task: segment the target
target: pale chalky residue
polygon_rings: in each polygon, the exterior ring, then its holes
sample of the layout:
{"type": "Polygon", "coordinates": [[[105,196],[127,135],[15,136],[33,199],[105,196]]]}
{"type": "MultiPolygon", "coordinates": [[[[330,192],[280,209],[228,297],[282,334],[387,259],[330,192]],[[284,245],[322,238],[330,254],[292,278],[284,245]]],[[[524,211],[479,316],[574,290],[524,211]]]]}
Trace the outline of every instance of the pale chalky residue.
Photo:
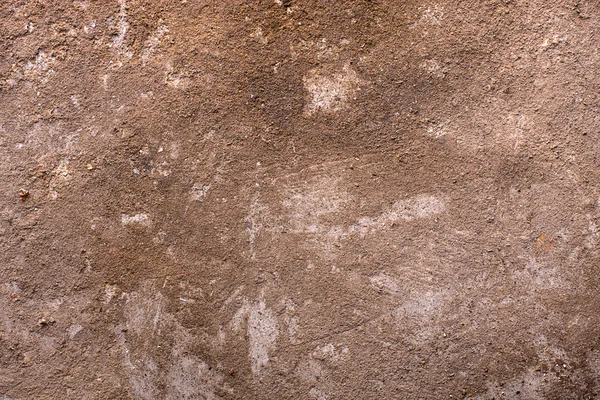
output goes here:
{"type": "Polygon", "coordinates": [[[151,226],[152,222],[148,214],[144,213],[140,213],[133,215],[127,215],[123,214],[121,218],[121,222],[123,226],[131,225],[135,225],[146,226],[146,227],[151,226]]]}
{"type": "Polygon", "coordinates": [[[304,88],[309,92],[309,98],[306,105],[306,113],[310,115],[318,112],[329,113],[333,113],[341,110],[346,107],[348,101],[355,96],[359,88],[361,81],[356,72],[346,64],[341,71],[331,74],[324,74],[315,69],[311,71],[303,77],[304,88]]]}
{"type": "Polygon", "coordinates": [[[249,339],[249,355],[252,372],[257,375],[262,373],[269,364],[269,354],[275,347],[279,332],[277,320],[275,316],[271,310],[267,308],[263,299],[259,299],[256,303],[250,305],[246,299],[243,305],[234,316],[231,325],[234,332],[241,330],[243,320],[247,318],[247,332],[249,339]]]}
{"type": "Polygon", "coordinates": [[[414,197],[395,202],[389,210],[376,217],[364,217],[359,219],[357,224],[352,227],[350,231],[365,233],[382,228],[388,225],[402,221],[410,221],[415,219],[424,218],[443,213],[446,209],[445,203],[436,197],[429,195],[419,195],[414,197]]]}

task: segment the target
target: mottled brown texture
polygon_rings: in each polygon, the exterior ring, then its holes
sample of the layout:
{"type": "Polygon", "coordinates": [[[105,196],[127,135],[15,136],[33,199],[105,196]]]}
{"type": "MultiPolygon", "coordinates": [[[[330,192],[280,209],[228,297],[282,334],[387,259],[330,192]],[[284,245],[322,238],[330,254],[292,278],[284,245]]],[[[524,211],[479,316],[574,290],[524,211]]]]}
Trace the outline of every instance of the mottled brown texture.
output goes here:
{"type": "Polygon", "coordinates": [[[11,399],[596,399],[600,394],[600,188],[598,94],[600,87],[600,6],[594,1],[271,1],[32,1],[2,1],[0,16],[0,400],[11,399]]]}

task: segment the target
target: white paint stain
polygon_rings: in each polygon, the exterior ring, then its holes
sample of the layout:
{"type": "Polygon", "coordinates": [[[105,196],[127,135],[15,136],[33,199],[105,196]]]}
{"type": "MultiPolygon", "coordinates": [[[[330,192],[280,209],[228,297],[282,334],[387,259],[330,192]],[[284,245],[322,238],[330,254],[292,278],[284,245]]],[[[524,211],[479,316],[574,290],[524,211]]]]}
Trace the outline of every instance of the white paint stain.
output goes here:
{"type": "Polygon", "coordinates": [[[400,307],[395,310],[393,314],[398,318],[405,317],[414,317],[420,319],[427,319],[434,313],[440,309],[444,302],[447,296],[442,292],[429,292],[420,294],[416,297],[407,301],[400,307]]]}
{"type": "MultiPolygon", "coordinates": [[[[592,372],[593,376],[598,377],[600,376],[600,351],[597,349],[592,349],[588,354],[586,358],[586,363],[591,372],[592,372]]],[[[593,388],[596,393],[600,392],[600,379],[595,379],[593,388]]]]}
{"type": "Polygon", "coordinates": [[[64,159],[60,161],[59,165],[55,168],[53,172],[55,176],[57,176],[64,180],[70,179],[69,178],[69,169],[68,171],[69,161],[66,159],[64,159]]]}
{"type": "Polygon", "coordinates": [[[312,398],[316,400],[328,400],[328,397],[326,393],[314,387],[310,389],[309,394],[311,397],[312,398]]]}
{"type": "Polygon", "coordinates": [[[375,275],[374,275],[369,278],[371,285],[375,287],[378,291],[387,293],[391,294],[395,294],[399,293],[400,288],[394,280],[384,273],[380,273],[375,275]]]}
{"type": "Polygon", "coordinates": [[[352,227],[351,231],[366,233],[373,230],[377,230],[395,223],[402,221],[410,221],[415,219],[424,218],[443,213],[446,209],[444,202],[436,197],[424,194],[395,202],[389,210],[377,217],[364,217],[359,219],[357,224],[352,227]]]}
{"type": "Polygon", "coordinates": [[[303,360],[298,363],[298,367],[295,369],[294,374],[296,376],[301,380],[310,385],[314,385],[322,379],[324,374],[323,369],[323,364],[321,361],[314,359],[310,359],[306,360],[303,360]]]}
{"type": "Polygon", "coordinates": [[[68,333],[70,339],[73,339],[77,334],[83,330],[83,328],[81,325],[77,324],[73,324],[67,329],[67,333],[68,333]]]}
{"type": "Polygon", "coordinates": [[[151,226],[152,222],[148,214],[144,213],[140,213],[133,215],[129,216],[124,214],[121,217],[121,222],[123,226],[130,225],[136,225],[147,226],[145,227],[151,226]]]}
{"type": "Polygon", "coordinates": [[[274,348],[278,333],[277,321],[271,311],[267,309],[262,298],[250,311],[248,322],[248,332],[250,343],[250,356],[252,372],[258,375],[269,363],[269,351],[274,348]]]}
{"type": "Polygon", "coordinates": [[[196,399],[214,400],[222,398],[215,394],[215,389],[221,385],[224,377],[202,360],[198,360],[191,356],[186,356],[175,354],[176,358],[176,363],[170,369],[167,378],[169,385],[169,389],[165,400],[196,399]]]}
{"type": "Polygon", "coordinates": [[[103,303],[106,304],[110,303],[113,297],[117,294],[118,290],[118,288],[116,285],[106,284],[104,286],[104,298],[103,303]]]}
{"type": "Polygon", "coordinates": [[[262,224],[264,218],[263,216],[266,212],[266,207],[264,206],[256,199],[250,207],[250,211],[248,215],[245,220],[246,230],[248,231],[249,239],[249,249],[251,254],[251,258],[254,259],[256,255],[255,246],[256,239],[263,225],[262,224]]]}
{"type": "Polygon", "coordinates": [[[293,231],[297,233],[323,233],[327,228],[322,224],[324,219],[339,212],[345,205],[351,201],[351,197],[339,187],[337,180],[329,177],[320,177],[298,187],[290,188],[285,194],[285,198],[282,205],[288,210],[290,219],[290,225],[293,231]]]}
{"type": "Polygon", "coordinates": [[[530,367],[525,371],[509,380],[500,383],[496,382],[487,382],[488,389],[486,393],[475,396],[474,400],[495,399],[517,399],[540,400],[547,399],[546,390],[552,391],[552,385],[558,382],[558,377],[551,374],[542,374],[534,369],[534,367],[530,367]]]}
{"type": "Polygon", "coordinates": [[[561,34],[563,35],[555,35],[551,38],[553,39],[545,38],[541,46],[544,50],[545,49],[549,47],[555,46],[561,43],[562,42],[566,42],[568,38],[569,37],[565,34],[561,34]]]}
{"type": "Polygon", "coordinates": [[[341,361],[347,358],[350,352],[348,347],[337,348],[333,343],[328,343],[324,345],[319,347],[318,347],[311,353],[311,357],[315,359],[323,361],[326,360],[336,362],[341,361]]]}
{"type": "Polygon", "coordinates": [[[122,352],[124,371],[130,383],[130,397],[138,399],[165,399],[169,400],[182,399],[204,399],[213,400],[221,398],[216,392],[233,394],[233,390],[224,383],[224,377],[218,364],[210,365],[203,360],[196,358],[189,349],[190,344],[197,343],[200,339],[181,325],[175,316],[167,311],[168,300],[152,284],[144,284],[139,292],[132,292],[125,296],[126,300],[124,308],[125,323],[115,328],[117,343],[122,352]],[[171,348],[171,353],[164,353],[161,348],[171,348]],[[153,360],[160,359],[162,362],[160,366],[153,360]],[[162,333],[168,331],[168,336],[162,333]]]}
{"type": "Polygon", "coordinates": [[[168,28],[163,24],[162,25],[162,20],[159,20],[159,25],[154,33],[147,39],[145,44],[145,48],[141,55],[142,63],[144,66],[148,60],[150,56],[155,50],[159,46],[161,38],[167,33],[169,32],[168,28]]]}
{"type": "Polygon", "coordinates": [[[291,343],[297,343],[298,341],[297,337],[298,327],[299,326],[298,321],[298,317],[294,316],[286,315],[284,317],[284,321],[287,326],[289,339],[291,343]]]}
{"type": "Polygon", "coordinates": [[[249,355],[252,372],[257,375],[262,373],[269,364],[269,352],[275,348],[276,341],[279,334],[277,319],[271,310],[267,308],[263,299],[259,299],[255,304],[249,304],[246,300],[241,308],[237,311],[232,320],[231,324],[234,331],[240,331],[243,320],[247,317],[247,332],[249,339],[249,355]]]}
{"type": "MultiPolygon", "coordinates": [[[[434,217],[446,211],[446,205],[441,196],[422,194],[396,201],[379,215],[359,217],[349,225],[342,225],[338,220],[351,218],[352,208],[356,202],[356,198],[346,191],[339,179],[318,175],[311,178],[304,178],[298,183],[284,187],[279,194],[282,199],[280,204],[276,204],[270,207],[255,200],[245,221],[249,237],[251,258],[255,260],[257,253],[257,239],[259,235],[278,235],[282,232],[302,235],[305,245],[313,250],[318,249],[320,257],[329,258],[333,263],[343,245],[343,240],[355,235],[377,234],[388,230],[397,224],[408,222],[418,219],[434,217]],[[273,208],[284,212],[271,213],[273,208]]],[[[336,268],[332,266],[332,272],[336,272],[336,268]]]]}
{"type": "Polygon", "coordinates": [[[191,79],[187,77],[184,73],[179,73],[175,72],[171,62],[168,62],[166,66],[165,79],[165,83],[170,87],[182,90],[184,90],[190,87],[192,83],[191,79]]]}
{"type": "Polygon", "coordinates": [[[96,21],[94,20],[89,24],[91,25],[84,25],[83,30],[85,34],[89,34],[95,31],[96,25],[96,21]]]}
{"type": "Polygon", "coordinates": [[[424,61],[423,61],[420,66],[431,75],[435,77],[440,78],[444,77],[446,73],[445,69],[443,68],[442,67],[438,61],[434,59],[429,59],[424,61]]]}
{"type": "MultiPolygon", "coordinates": [[[[65,158],[59,162],[59,165],[55,167],[52,171],[50,181],[48,186],[50,199],[55,200],[58,198],[60,192],[63,188],[71,183],[73,177],[70,173],[69,168],[69,161],[65,158]]],[[[69,146],[68,141],[67,143],[67,149],[69,146]]]]}
{"type": "Polygon", "coordinates": [[[397,324],[410,327],[413,333],[411,337],[406,338],[415,343],[422,343],[431,340],[443,331],[442,327],[432,322],[439,317],[443,310],[443,307],[449,296],[447,292],[443,291],[435,292],[415,293],[410,299],[406,300],[403,304],[392,311],[392,315],[396,320],[397,324]]]}
{"type": "Polygon", "coordinates": [[[549,266],[539,262],[534,258],[530,258],[529,262],[521,269],[513,272],[513,276],[516,280],[518,284],[528,289],[532,287],[540,289],[563,289],[569,286],[562,276],[558,268],[553,266],[549,266]]]}
{"type": "Polygon", "coordinates": [[[23,68],[24,77],[29,80],[41,83],[47,83],[49,76],[53,75],[55,72],[53,68],[56,63],[56,58],[52,56],[41,50],[40,50],[36,56],[35,60],[28,62],[23,68]]]}
{"type": "Polygon", "coordinates": [[[129,28],[129,25],[127,19],[127,6],[124,0],[119,0],[120,9],[116,26],[118,33],[113,39],[113,42],[111,46],[117,53],[120,59],[124,58],[129,58],[133,57],[134,53],[128,49],[128,47],[125,41],[125,37],[129,28]]]}
{"type": "Polygon", "coordinates": [[[429,25],[440,25],[444,17],[444,12],[442,7],[436,5],[434,6],[428,7],[424,10],[418,23],[429,25]]]}
{"type": "Polygon", "coordinates": [[[249,35],[254,38],[260,43],[266,45],[268,42],[268,40],[266,36],[264,35],[261,27],[257,27],[257,28],[254,32],[249,35]]]}
{"type": "Polygon", "coordinates": [[[191,193],[193,199],[196,200],[201,201],[207,194],[211,187],[211,185],[209,184],[197,183],[192,187],[191,193]]]}
{"type": "Polygon", "coordinates": [[[304,86],[310,96],[306,105],[306,113],[310,115],[318,112],[329,113],[333,113],[341,110],[346,107],[348,101],[353,98],[359,89],[359,85],[361,81],[355,71],[346,64],[341,71],[331,74],[322,74],[319,70],[315,69],[311,70],[308,74],[303,77],[304,86]]]}
{"type": "Polygon", "coordinates": [[[286,299],[282,302],[285,306],[285,312],[283,318],[285,326],[287,326],[288,334],[289,339],[291,343],[298,343],[297,334],[299,325],[298,318],[295,314],[295,310],[296,306],[294,302],[290,299],[286,299]]]}

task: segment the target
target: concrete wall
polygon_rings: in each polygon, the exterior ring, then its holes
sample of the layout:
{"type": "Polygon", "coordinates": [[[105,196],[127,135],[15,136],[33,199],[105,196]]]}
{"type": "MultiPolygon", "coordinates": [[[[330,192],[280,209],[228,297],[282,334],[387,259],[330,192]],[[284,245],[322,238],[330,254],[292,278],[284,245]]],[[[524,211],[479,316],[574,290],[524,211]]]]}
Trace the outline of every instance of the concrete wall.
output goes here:
{"type": "Polygon", "coordinates": [[[593,1],[271,1],[107,1],[14,1],[0,4],[0,392],[2,400],[39,399],[594,399],[600,396],[599,151],[600,9],[593,1]]]}

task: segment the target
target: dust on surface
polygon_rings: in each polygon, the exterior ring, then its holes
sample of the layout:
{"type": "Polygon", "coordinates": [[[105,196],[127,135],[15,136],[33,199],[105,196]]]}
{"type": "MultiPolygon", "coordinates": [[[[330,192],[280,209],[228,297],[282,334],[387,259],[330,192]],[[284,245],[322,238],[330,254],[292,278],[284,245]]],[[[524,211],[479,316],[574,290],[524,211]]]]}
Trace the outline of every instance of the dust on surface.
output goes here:
{"type": "Polygon", "coordinates": [[[338,2],[273,0],[160,2],[144,0],[79,1],[17,0],[0,4],[0,344],[0,399],[7,399],[442,399],[592,399],[600,397],[600,273],[600,220],[598,91],[600,6],[590,1],[366,1],[338,2]]]}

